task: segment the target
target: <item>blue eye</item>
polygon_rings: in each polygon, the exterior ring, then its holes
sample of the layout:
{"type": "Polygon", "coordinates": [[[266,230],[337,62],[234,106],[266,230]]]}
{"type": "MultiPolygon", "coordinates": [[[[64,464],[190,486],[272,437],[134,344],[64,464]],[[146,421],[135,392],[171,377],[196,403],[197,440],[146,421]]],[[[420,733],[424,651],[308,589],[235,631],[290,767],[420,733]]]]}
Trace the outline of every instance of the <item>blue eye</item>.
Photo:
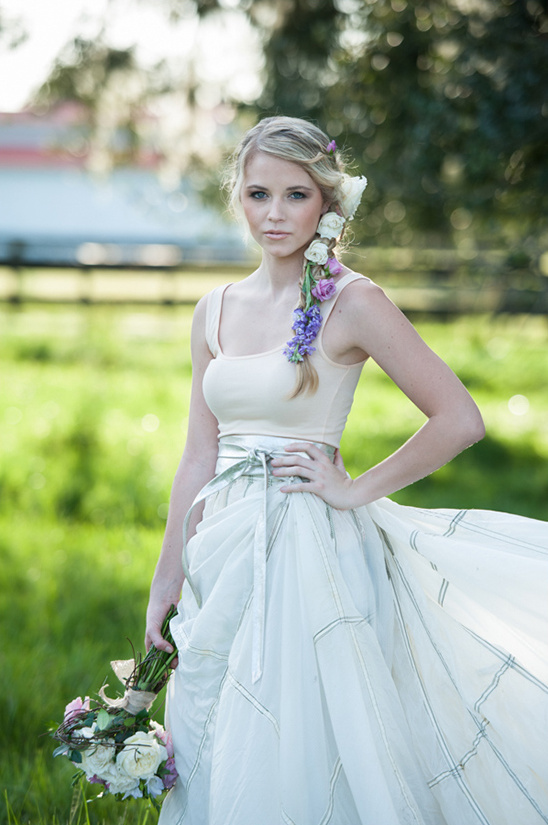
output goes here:
{"type": "Polygon", "coordinates": [[[306,195],[302,192],[293,192],[290,197],[294,199],[305,199],[306,197],[306,195]]]}
{"type": "Polygon", "coordinates": [[[257,191],[250,193],[250,197],[254,199],[263,199],[266,197],[266,193],[262,191],[257,191]]]}

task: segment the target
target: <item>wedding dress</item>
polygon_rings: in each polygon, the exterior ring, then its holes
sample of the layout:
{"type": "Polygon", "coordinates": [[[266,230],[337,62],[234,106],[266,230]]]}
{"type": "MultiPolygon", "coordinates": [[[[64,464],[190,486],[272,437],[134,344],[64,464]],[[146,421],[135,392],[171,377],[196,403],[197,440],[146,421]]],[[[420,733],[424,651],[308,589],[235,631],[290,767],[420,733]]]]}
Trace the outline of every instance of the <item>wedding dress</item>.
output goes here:
{"type": "MultiPolygon", "coordinates": [[[[546,617],[548,554],[548,524],[521,517],[486,511],[425,510],[400,506],[386,498],[354,511],[335,510],[311,493],[282,494],[283,480],[269,474],[269,460],[292,441],[312,441],[331,455],[342,433],[362,364],[343,366],[328,360],[319,334],[313,360],[321,381],[317,394],[287,401],[296,374],[279,349],[248,356],[228,357],[219,349],[218,330],[224,287],[208,296],[207,342],[214,356],[204,378],[204,397],[219,421],[220,441],[216,478],[203,489],[204,516],[183,557],[187,578],[172,631],[179,650],[179,664],[169,684],[167,720],[174,742],[179,779],[161,808],[160,825],[540,825],[548,822],[548,638],[546,617]]],[[[323,329],[343,287],[360,276],[349,274],[339,282],[336,296],[322,305],[323,329]]]]}

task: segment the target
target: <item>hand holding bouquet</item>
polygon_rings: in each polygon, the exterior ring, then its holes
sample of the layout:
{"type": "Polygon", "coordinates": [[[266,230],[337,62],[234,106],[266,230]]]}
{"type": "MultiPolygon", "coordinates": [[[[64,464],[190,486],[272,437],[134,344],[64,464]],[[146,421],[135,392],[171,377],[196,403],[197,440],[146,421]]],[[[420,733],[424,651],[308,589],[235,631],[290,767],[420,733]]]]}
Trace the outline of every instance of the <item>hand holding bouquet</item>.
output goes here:
{"type": "Polygon", "coordinates": [[[171,663],[178,654],[169,630],[169,622],[177,611],[173,605],[162,624],[162,634],[173,647],[173,653],[157,650],[153,645],[143,659],[111,662],[112,669],[125,686],[124,695],[116,700],[105,696],[105,687],[100,689],[98,700],[76,698],[66,706],[63,723],[53,732],[53,737],[62,743],[54,752],[54,756],[65,755],[79,768],[74,780],[84,776],[90,783],[103,785],[104,793],[112,793],[122,800],[131,797],[143,797],[149,799],[158,807],[157,797],[173,786],[177,777],[170,738],[163,727],[150,718],[150,706],[169,678],[171,663]]]}

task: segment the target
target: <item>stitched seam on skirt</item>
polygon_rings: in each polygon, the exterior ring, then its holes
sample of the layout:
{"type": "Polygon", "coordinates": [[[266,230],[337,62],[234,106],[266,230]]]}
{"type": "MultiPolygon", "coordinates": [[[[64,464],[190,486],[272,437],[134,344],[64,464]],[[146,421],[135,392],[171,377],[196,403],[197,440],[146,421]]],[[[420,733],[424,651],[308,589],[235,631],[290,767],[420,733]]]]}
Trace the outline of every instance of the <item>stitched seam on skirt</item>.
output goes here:
{"type": "MultiPolygon", "coordinates": [[[[332,818],[334,810],[334,794],[337,781],[341,773],[342,764],[340,757],[336,760],[330,781],[330,785],[329,798],[326,811],[318,825],[328,825],[332,818]]],[[[292,819],[282,807],[281,814],[284,822],[288,825],[296,825],[295,821],[292,819]]]]}
{"type": "Polygon", "coordinates": [[[499,761],[511,777],[513,781],[545,823],[548,823],[548,816],[542,810],[539,805],[529,792],[520,779],[515,773],[505,759],[502,753],[498,749],[492,740],[486,735],[485,738],[487,743],[499,761]]]}
{"type": "MultiPolygon", "coordinates": [[[[463,519],[459,521],[459,528],[479,535],[493,537],[508,545],[516,546],[537,551],[542,555],[548,555],[548,550],[546,547],[523,540],[511,540],[508,535],[491,529],[485,528],[473,522],[468,522],[463,519]]],[[[441,511],[414,508],[419,512],[446,522],[449,517],[441,511]]],[[[438,536],[438,533],[425,531],[420,531],[429,536],[438,536]]],[[[463,511],[468,514],[474,511],[463,511]]]]}
{"type": "Polygon", "coordinates": [[[498,686],[501,678],[506,671],[512,666],[512,662],[515,661],[513,656],[509,655],[506,660],[494,675],[491,682],[479,697],[474,705],[474,710],[479,714],[481,705],[486,701],[491,694],[498,686]]]}
{"type": "Polygon", "coordinates": [[[193,767],[185,785],[186,795],[186,800],[184,808],[179,821],[181,823],[187,809],[189,797],[189,789],[200,764],[203,750],[207,736],[207,732],[213,716],[219,702],[225,681],[227,677],[228,670],[226,669],[219,684],[219,689],[215,700],[211,705],[210,709],[205,722],[197,756],[193,767]]]}
{"type": "Polygon", "coordinates": [[[213,650],[201,649],[196,647],[192,645],[186,645],[185,649],[191,652],[199,655],[208,656],[217,659],[221,661],[227,661],[229,657],[228,658],[228,654],[224,654],[218,653],[213,650]]]}
{"type": "MultiPolygon", "coordinates": [[[[540,680],[522,665],[514,660],[509,664],[512,670],[544,692],[548,693],[548,685],[544,682],[540,680]]],[[[491,643],[479,636],[469,628],[464,628],[476,641],[490,651],[494,655],[504,662],[508,660],[508,654],[491,643]]]]}
{"type": "MultiPolygon", "coordinates": [[[[212,716],[218,705],[225,682],[229,676],[227,668],[220,682],[217,696],[212,704],[206,720],[195,763],[192,769],[185,787],[187,794],[187,801],[180,819],[179,823],[182,821],[188,805],[188,791],[199,766],[208,730],[212,716]]],[[[279,531],[283,518],[285,508],[283,508],[278,517],[271,534],[271,538],[267,550],[267,558],[272,544],[279,531]]],[[[241,612],[237,627],[236,633],[240,630],[244,616],[246,615],[253,594],[251,590],[250,595],[245,604],[241,612]]],[[[231,682],[235,682],[234,678],[230,675],[231,682]]],[[[231,484],[226,493],[228,494],[232,486],[231,484]]],[[[250,484],[246,491],[247,494],[250,484]]]]}
{"type": "MultiPolygon", "coordinates": [[[[389,758],[395,776],[399,784],[402,797],[407,804],[409,810],[413,815],[418,825],[420,825],[422,819],[412,799],[408,795],[406,784],[399,770],[391,750],[389,741],[367,672],[367,668],[357,640],[354,626],[350,623],[349,630],[353,642],[356,655],[361,667],[362,674],[366,685],[382,738],[385,750],[389,758]]],[[[332,586],[332,590],[339,613],[340,618],[345,618],[342,613],[342,601],[335,585],[335,579],[329,565],[325,546],[316,528],[309,501],[306,494],[303,498],[310,513],[312,528],[321,551],[322,560],[332,586]]]]}
{"type": "Polygon", "coordinates": [[[268,709],[263,705],[238,681],[230,671],[228,673],[228,680],[235,689],[262,715],[271,722],[279,739],[280,733],[279,725],[278,721],[268,709]]]}
{"type": "MultiPolygon", "coordinates": [[[[544,821],[548,823],[548,818],[542,812],[538,804],[506,761],[504,757],[484,730],[487,724],[478,720],[471,711],[467,709],[471,718],[495,756],[515,785],[539,814],[544,821]]],[[[394,558],[394,563],[397,568],[401,578],[423,626],[430,639],[432,646],[446,670],[450,679],[458,691],[457,687],[443,658],[435,645],[422,615],[414,598],[410,587],[396,558],[394,558]]],[[[537,681],[524,667],[516,666],[514,662],[508,662],[508,666],[511,667],[523,677],[526,678],[537,686],[546,689],[542,682],[537,681]]],[[[493,653],[507,661],[507,657],[497,648],[465,627],[469,634],[493,653]]],[[[405,639],[409,642],[405,629],[403,617],[399,612],[401,608],[395,593],[395,599],[398,609],[398,617],[405,639]]],[[[453,770],[448,772],[449,775],[462,779],[458,770],[462,762],[453,766],[453,770]]],[[[468,752],[463,759],[467,759],[476,754],[473,747],[472,752],[468,752]]],[[[414,666],[409,645],[408,654],[414,666]]],[[[422,687],[422,682],[415,667],[416,672],[422,687]]],[[[427,702],[426,695],[424,690],[425,702],[427,702]]],[[[479,804],[474,799],[475,805],[479,804]]],[[[474,743],[478,740],[476,736],[474,743]]]]}
{"type": "Polygon", "coordinates": [[[336,784],[341,774],[342,768],[342,762],[339,756],[335,764],[330,783],[330,795],[328,807],[324,816],[320,822],[320,825],[328,825],[332,818],[334,811],[334,797],[336,784]]]}
{"type": "Polygon", "coordinates": [[[366,617],[361,616],[355,617],[343,617],[332,621],[331,623],[317,631],[313,638],[314,644],[328,634],[334,629],[342,624],[354,624],[369,623],[374,615],[373,612],[366,617]]]}
{"type": "MultiPolygon", "coordinates": [[[[418,530],[414,530],[409,537],[409,546],[416,552],[420,555],[422,555],[422,558],[430,562],[432,569],[438,572],[438,568],[435,563],[427,559],[427,557],[422,554],[418,547],[417,542],[417,537],[422,533],[418,530]]],[[[391,547],[390,549],[393,555],[394,553],[391,547]]]]}
{"type": "Polygon", "coordinates": [[[464,755],[454,767],[450,769],[441,772],[428,782],[428,786],[432,788],[439,784],[444,780],[451,777],[460,771],[464,770],[465,765],[472,757],[477,755],[479,745],[482,739],[486,737],[485,729],[489,723],[488,720],[485,720],[473,741],[472,746],[464,755]]]}
{"type": "Polygon", "coordinates": [[[468,514],[468,510],[465,509],[458,512],[452,519],[449,526],[443,535],[443,537],[449,537],[455,533],[458,526],[466,516],[468,514]]]}
{"type": "Polygon", "coordinates": [[[210,656],[219,660],[226,661],[228,660],[228,655],[226,654],[219,653],[213,650],[198,648],[190,643],[188,633],[182,629],[180,629],[177,634],[184,637],[184,650],[200,655],[210,656]]]}
{"type": "MultiPolygon", "coordinates": [[[[462,775],[462,771],[451,755],[447,743],[439,725],[436,715],[427,695],[426,690],[413,656],[412,648],[403,616],[400,600],[395,588],[393,588],[396,613],[410,664],[421,690],[424,705],[430,719],[442,752],[449,764],[447,775],[453,777],[480,821],[485,825],[490,825],[489,821],[480,806],[462,775]]],[[[434,644],[423,617],[413,596],[406,579],[397,560],[393,557],[394,564],[422,625],[430,639],[433,648],[448,673],[448,677],[458,692],[455,684],[443,658],[434,644]]]]}

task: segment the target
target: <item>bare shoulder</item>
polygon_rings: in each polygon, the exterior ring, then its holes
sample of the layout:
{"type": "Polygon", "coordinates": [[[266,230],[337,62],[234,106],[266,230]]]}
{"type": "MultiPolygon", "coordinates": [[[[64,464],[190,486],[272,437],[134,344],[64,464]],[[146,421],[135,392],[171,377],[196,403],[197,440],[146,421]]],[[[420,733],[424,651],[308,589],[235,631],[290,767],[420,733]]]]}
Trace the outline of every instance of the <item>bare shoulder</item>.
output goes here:
{"type": "Polygon", "coordinates": [[[408,319],[389,298],[381,287],[369,278],[362,276],[351,282],[342,289],[335,308],[343,322],[344,335],[346,346],[357,348],[377,361],[389,351],[404,351],[414,345],[420,340],[418,334],[408,319]]]}
{"type": "Polygon", "coordinates": [[[198,332],[203,332],[205,329],[207,306],[209,293],[200,298],[195,307],[192,318],[192,331],[193,335],[198,332]]]}
{"type": "Polygon", "coordinates": [[[225,290],[233,284],[228,283],[211,290],[200,298],[197,303],[194,310],[192,323],[194,328],[200,329],[204,330],[206,321],[208,304],[212,296],[222,290],[225,290]]]}
{"type": "Polygon", "coordinates": [[[379,312],[394,312],[401,314],[399,309],[389,298],[381,287],[368,277],[353,273],[360,276],[345,286],[340,295],[337,302],[340,311],[355,318],[369,319],[377,316],[379,312]]]}

